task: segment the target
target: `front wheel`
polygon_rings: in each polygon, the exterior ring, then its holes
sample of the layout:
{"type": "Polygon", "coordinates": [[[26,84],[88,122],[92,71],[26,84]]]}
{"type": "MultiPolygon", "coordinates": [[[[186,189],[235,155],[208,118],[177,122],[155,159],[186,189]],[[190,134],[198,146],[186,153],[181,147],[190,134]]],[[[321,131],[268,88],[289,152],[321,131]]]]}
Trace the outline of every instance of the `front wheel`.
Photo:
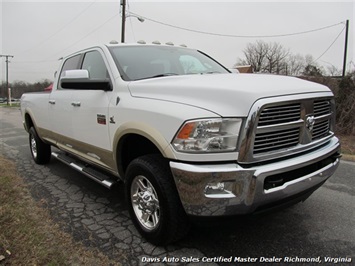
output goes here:
{"type": "Polygon", "coordinates": [[[29,131],[29,142],[31,154],[34,160],[37,164],[46,164],[50,161],[51,155],[51,147],[50,145],[43,142],[38,136],[36,130],[32,126],[29,131]]]}
{"type": "Polygon", "coordinates": [[[128,167],[126,175],[126,182],[125,187],[126,193],[126,197],[129,207],[129,211],[134,224],[143,237],[152,243],[158,245],[164,245],[181,239],[188,231],[189,227],[189,223],[185,212],[180,201],[168,163],[163,157],[156,155],[147,155],[133,160],[128,167]]]}

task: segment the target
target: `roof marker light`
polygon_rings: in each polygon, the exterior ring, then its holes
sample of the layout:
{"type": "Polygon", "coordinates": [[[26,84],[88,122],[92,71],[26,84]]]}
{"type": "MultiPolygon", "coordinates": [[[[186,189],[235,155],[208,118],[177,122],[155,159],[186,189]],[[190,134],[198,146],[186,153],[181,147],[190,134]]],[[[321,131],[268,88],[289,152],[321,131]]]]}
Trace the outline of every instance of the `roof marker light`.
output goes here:
{"type": "Polygon", "coordinates": [[[160,45],[161,43],[160,42],[156,40],[157,41],[153,41],[152,44],[160,45]]]}
{"type": "Polygon", "coordinates": [[[174,46],[174,43],[172,42],[167,42],[166,45],[174,46]]]}
{"type": "Polygon", "coordinates": [[[140,40],[136,42],[139,44],[145,44],[147,43],[143,40],[140,40]]]}

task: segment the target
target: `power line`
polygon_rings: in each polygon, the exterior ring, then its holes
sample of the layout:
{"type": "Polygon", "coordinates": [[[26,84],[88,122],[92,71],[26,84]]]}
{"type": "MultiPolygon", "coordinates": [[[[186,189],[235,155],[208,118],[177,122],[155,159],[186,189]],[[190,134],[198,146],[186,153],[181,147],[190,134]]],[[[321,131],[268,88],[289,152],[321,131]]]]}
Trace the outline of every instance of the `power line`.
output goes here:
{"type": "Polygon", "coordinates": [[[108,19],[103,23],[102,24],[95,28],[87,34],[75,42],[73,43],[69,46],[63,49],[55,54],[49,57],[53,57],[72,47],[87,37],[93,33],[98,30],[112,20],[119,15],[118,13],[114,15],[108,19]]]}
{"type": "Polygon", "coordinates": [[[38,63],[45,63],[59,61],[55,59],[51,60],[43,60],[27,61],[17,61],[11,62],[15,64],[22,63],[20,64],[25,64],[29,63],[27,64],[38,63]]]}
{"type": "Polygon", "coordinates": [[[343,22],[341,22],[334,24],[315,29],[299,32],[271,35],[240,35],[224,34],[209,32],[192,29],[182,27],[163,22],[159,21],[131,12],[128,12],[131,14],[135,16],[140,17],[148,21],[149,21],[166,26],[174,28],[191,32],[210,35],[223,37],[244,38],[270,38],[283,37],[292,36],[310,33],[323,30],[337,26],[341,24],[343,24],[343,22]]]}
{"type": "Polygon", "coordinates": [[[321,58],[324,54],[328,52],[328,51],[334,44],[340,36],[344,30],[346,28],[344,27],[334,40],[329,46],[318,58],[313,61],[314,62],[315,62],[321,58]]]}
{"type": "Polygon", "coordinates": [[[78,40],[65,48],[48,57],[44,60],[32,61],[21,61],[15,63],[40,63],[53,62],[58,60],[53,59],[49,59],[60,54],[64,51],[72,47],[95,32],[119,15],[118,13],[108,19],[103,23],[99,25],[99,26],[95,28],[78,40]]]}
{"type": "MultiPolygon", "coordinates": [[[[130,25],[131,25],[131,29],[133,37],[134,42],[136,40],[133,28],[132,17],[129,17],[130,25]]],[[[130,8],[130,4],[128,0],[127,3],[128,9],[128,13],[130,13],[130,10],[129,12],[130,8]]]]}
{"type": "Polygon", "coordinates": [[[75,18],[72,19],[62,27],[58,30],[40,42],[36,45],[19,53],[20,54],[22,54],[34,49],[42,45],[49,40],[55,36],[60,32],[62,31],[70,25],[76,20],[84,14],[96,1],[97,0],[95,0],[91,3],[78,14],[73,17],[75,18]]]}

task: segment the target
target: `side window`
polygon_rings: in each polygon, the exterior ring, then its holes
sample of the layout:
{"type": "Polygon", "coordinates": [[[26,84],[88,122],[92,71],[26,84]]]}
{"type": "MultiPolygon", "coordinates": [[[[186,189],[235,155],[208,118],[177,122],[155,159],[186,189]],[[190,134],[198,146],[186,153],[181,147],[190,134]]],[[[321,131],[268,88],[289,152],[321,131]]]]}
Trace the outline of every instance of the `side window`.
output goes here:
{"type": "Polygon", "coordinates": [[[81,68],[79,66],[79,62],[81,57],[80,53],[79,55],[77,55],[67,59],[64,64],[61,71],[60,77],[62,77],[63,76],[65,71],[68,70],[72,70],[81,68]]]}
{"type": "Polygon", "coordinates": [[[101,55],[98,51],[93,51],[85,54],[84,61],[83,59],[82,69],[84,69],[88,70],[90,79],[108,79],[109,75],[104,61],[101,55]]]}
{"type": "MultiPolygon", "coordinates": [[[[81,54],[77,55],[67,59],[63,65],[60,75],[60,77],[59,79],[63,77],[65,71],[68,70],[80,69],[79,62],[81,58],[81,54]]],[[[58,87],[59,89],[63,89],[59,83],[58,87]]]]}

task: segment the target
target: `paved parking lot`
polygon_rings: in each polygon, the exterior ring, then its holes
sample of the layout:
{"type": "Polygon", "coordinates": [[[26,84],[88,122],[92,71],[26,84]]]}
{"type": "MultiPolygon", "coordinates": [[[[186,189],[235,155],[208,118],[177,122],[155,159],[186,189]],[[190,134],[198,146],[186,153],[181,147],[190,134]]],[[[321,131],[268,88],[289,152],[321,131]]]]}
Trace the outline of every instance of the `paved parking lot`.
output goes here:
{"type": "Polygon", "coordinates": [[[130,220],[126,205],[123,199],[123,187],[119,184],[110,191],[54,159],[47,166],[38,166],[32,160],[28,146],[28,137],[22,126],[19,110],[14,108],[0,108],[0,153],[16,162],[19,173],[28,185],[34,199],[41,202],[61,228],[72,235],[76,241],[80,241],[86,245],[96,247],[113,259],[119,260],[125,265],[144,265],[154,261],[164,264],[167,259],[175,265],[195,264],[214,265],[231,260],[235,263],[248,261],[253,262],[279,262],[278,258],[282,258],[281,262],[296,262],[301,258],[319,260],[323,263],[333,259],[346,258],[355,260],[355,164],[343,161],[335,175],[305,202],[279,212],[262,216],[254,217],[224,219],[218,222],[198,224],[194,225],[189,235],[181,241],[173,245],[165,247],[157,247],[148,243],[140,237],[130,220]]]}

